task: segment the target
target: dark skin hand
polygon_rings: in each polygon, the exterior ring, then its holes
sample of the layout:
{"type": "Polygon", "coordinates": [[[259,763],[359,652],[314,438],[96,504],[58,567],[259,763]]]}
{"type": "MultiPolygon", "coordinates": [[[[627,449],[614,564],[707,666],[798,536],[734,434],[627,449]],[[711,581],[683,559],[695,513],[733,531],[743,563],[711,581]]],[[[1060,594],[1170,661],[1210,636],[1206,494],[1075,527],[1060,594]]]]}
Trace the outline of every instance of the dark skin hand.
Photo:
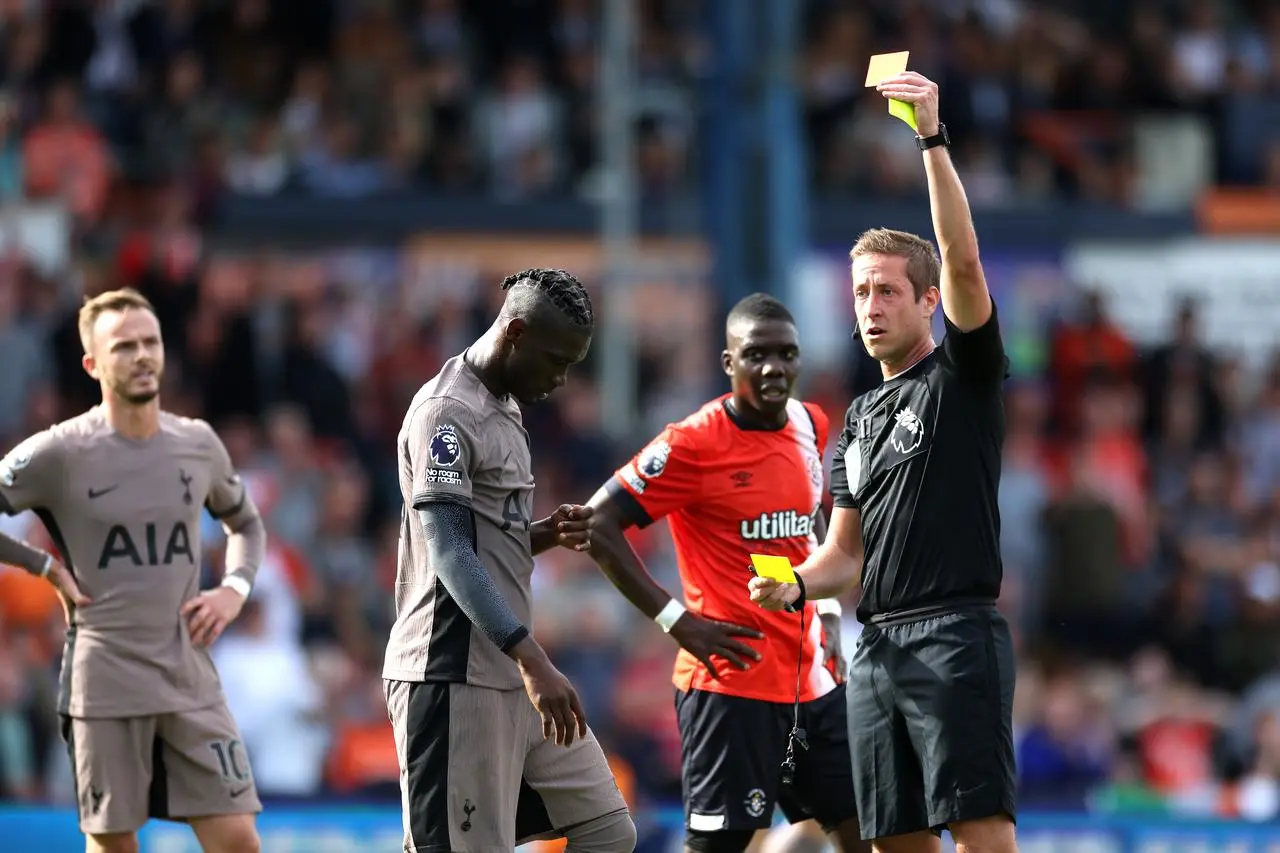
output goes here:
{"type": "MultiPolygon", "coordinates": [[[[640,610],[650,619],[654,619],[672,597],[653,579],[624,535],[626,524],[616,504],[602,487],[588,504],[595,510],[590,554],[610,581],[640,610]]],[[[706,666],[713,678],[720,678],[714,658],[718,658],[741,670],[747,670],[752,662],[760,660],[761,654],[739,638],[763,639],[764,634],[753,628],[709,619],[687,611],[673,625],[670,634],[681,646],[706,666]]]]}
{"type": "Polygon", "coordinates": [[[531,552],[536,555],[557,546],[580,552],[590,551],[593,508],[589,506],[563,504],[550,516],[532,524],[530,528],[531,552]]]}
{"type": "Polygon", "coordinates": [[[587,737],[587,719],[579,698],[569,679],[556,669],[543,649],[530,634],[515,645],[508,653],[517,663],[529,699],[541,717],[544,740],[554,738],[556,744],[567,747],[576,740],[587,737]]]}

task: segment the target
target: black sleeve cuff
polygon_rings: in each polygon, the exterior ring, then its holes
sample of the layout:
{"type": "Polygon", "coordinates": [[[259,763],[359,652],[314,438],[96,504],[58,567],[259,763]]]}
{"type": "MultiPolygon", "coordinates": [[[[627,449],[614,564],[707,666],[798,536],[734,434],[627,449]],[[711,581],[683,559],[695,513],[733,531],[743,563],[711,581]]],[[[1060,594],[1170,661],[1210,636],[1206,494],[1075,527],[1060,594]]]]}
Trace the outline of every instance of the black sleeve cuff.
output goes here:
{"type": "Polygon", "coordinates": [[[508,637],[500,646],[501,650],[504,654],[509,654],[512,648],[531,634],[529,630],[526,626],[521,626],[508,637]]]}
{"type": "Polygon", "coordinates": [[[611,476],[605,485],[606,492],[609,497],[617,506],[624,520],[637,527],[643,529],[652,524],[653,520],[633,494],[620,484],[615,476],[611,476]]]}
{"type": "Polygon", "coordinates": [[[805,584],[802,577],[796,573],[796,582],[800,592],[800,596],[789,607],[789,612],[802,612],[807,600],[807,592],[805,584]]]}
{"type": "Polygon", "coordinates": [[[465,496],[441,492],[426,492],[415,494],[412,499],[412,509],[421,510],[432,503],[446,503],[455,504],[471,510],[473,505],[471,499],[465,496]]]}

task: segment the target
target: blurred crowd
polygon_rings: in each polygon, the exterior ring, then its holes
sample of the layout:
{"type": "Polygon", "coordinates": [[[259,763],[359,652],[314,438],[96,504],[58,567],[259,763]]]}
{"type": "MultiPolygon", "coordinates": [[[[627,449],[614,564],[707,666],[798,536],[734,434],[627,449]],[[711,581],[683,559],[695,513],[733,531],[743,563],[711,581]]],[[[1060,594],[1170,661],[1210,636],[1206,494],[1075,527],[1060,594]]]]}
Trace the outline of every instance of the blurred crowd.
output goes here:
{"type": "MultiPolygon", "coordinates": [[[[271,550],[243,616],[214,651],[263,793],[276,797],[394,797],[397,773],[378,675],[391,609],[400,508],[393,441],[411,394],[487,325],[503,295],[496,284],[528,254],[426,270],[400,251],[226,254],[210,247],[201,224],[221,193],[353,196],[414,187],[516,198],[594,192],[598,17],[590,0],[363,2],[0,1],[0,200],[61,198],[75,214],[74,265],[52,273],[11,252],[0,263],[0,447],[95,403],[97,389],[83,373],[73,315],[79,294],[134,285],[155,301],[166,335],[165,407],[215,424],[270,526],[271,550]]],[[[1025,803],[1043,808],[1176,811],[1269,819],[1280,812],[1280,365],[1258,377],[1199,343],[1195,303],[1188,301],[1162,347],[1139,348],[1110,319],[1101,299],[1085,293],[1078,309],[1046,330],[1047,369],[1010,383],[1002,503],[1007,612],[1017,629],[1021,663],[1016,725],[1025,803]]],[[[939,3],[807,2],[806,48],[800,70],[816,185],[833,192],[918,193],[919,159],[861,85],[866,55],[882,46],[910,48],[913,67],[939,79],[970,194],[982,204],[1070,195],[1125,204],[1132,163],[1122,120],[1135,105],[1202,117],[1224,140],[1226,100],[1276,93],[1280,77],[1280,17],[1272,3],[1056,3],[1076,18],[1009,0],[939,3]],[[1070,112],[1074,122],[1026,121],[1070,112]]],[[[578,555],[553,550],[537,559],[536,633],[578,687],[595,728],[640,807],[679,798],[679,752],[669,676],[675,648],[578,555]]],[[[693,284],[664,288],[654,276],[626,307],[597,294],[598,311],[628,311],[638,328],[640,422],[625,440],[604,434],[594,364],[605,341],[550,404],[527,409],[542,514],[564,500],[582,501],[651,434],[724,389],[713,358],[720,334],[715,295],[693,284]]],[[[67,801],[71,789],[53,707],[63,614],[43,581],[0,567],[0,799],[67,801]]],[[[640,2],[638,169],[647,194],[687,193],[697,182],[695,86],[707,52],[697,36],[698,3],[640,2]]],[[[856,344],[841,369],[807,374],[804,389],[839,423],[851,394],[875,380],[856,344]]],[[[1280,184],[1280,157],[1225,144],[1219,178],[1280,184]]],[[[633,538],[655,575],[672,591],[678,584],[670,543],[661,524],[633,538]]],[[[35,517],[0,518],[0,529],[52,548],[35,517]]],[[[205,529],[207,583],[216,583],[223,535],[211,520],[205,529]]],[[[859,630],[846,600],[848,642],[859,630]]]]}
{"type": "MultiPolygon", "coordinates": [[[[184,182],[209,212],[223,191],[259,197],[296,193],[346,198],[412,190],[441,194],[478,193],[509,199],[598,195],[601,19],[596,0],[511,0],[498,4],[435,0],[13,0],[0,4],[0,197],[60,195],[69,199],[85,226],[97,225],[113,203],[112,180],[184,182]]],[[[1194,119],[1209,137],[1218,181],[1280,186],[1280,143],[1258,129],[1258,104],[1280,98],[1280,11],[1266,0],[1145,0],[1136,3],[925,0],[805,0],[802,48],[795,68],[814,188],[820,192],[909,196],[923,191],[917,159],[876,93],[863,87],[867,56],[878,51],[910,49],[911,67],[937,80],[970,195],[980,205],[1002,205],[1070,197],[1118,205],[1132,205],[1141,170],[1134,120],[1153,115],[1194,119]]],[[[638,0],[636,10],[635,162],[641,195],[660,200],[698,192],[700,87],[715,53],[702,34],[705,2],[638,0]]]]}

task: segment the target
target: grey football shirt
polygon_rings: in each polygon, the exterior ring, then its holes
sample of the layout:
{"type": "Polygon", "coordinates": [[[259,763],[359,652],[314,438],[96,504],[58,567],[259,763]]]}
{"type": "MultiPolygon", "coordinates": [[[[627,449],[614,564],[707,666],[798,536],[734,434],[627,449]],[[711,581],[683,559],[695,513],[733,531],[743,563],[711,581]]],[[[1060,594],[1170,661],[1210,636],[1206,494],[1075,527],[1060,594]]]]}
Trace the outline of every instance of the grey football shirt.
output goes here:
{"type": "Polygon", "coordinates": [[[404,503],[395,595],[396,617],[386,653],[383,675],[388,679],[408,681],[461,682],[495,689],[513,689],[523,686],[516,664],[467,619],[428,560],[425,535],[414,510],[432,501],[453,501],[471,508],[474,520],[474,542],[478,557],[518,620],[530,628],[532,559],[529,533],[534,484],[528,436],[515,400],[495,398],[458,356],[447,361],[440,373],[421,388],[411,403],[398,438],[399,480],[404,503]]]}
{"type": "Polygon", "coordinates": [[[116,433],[99,407],[28,438],[0,461],[0,509],[11,514],[30,509],[37,513],[91,605],[73,611],[64,649],[59,696],[60,712],[76,717],[116,718],[177,712],[207,707],[221,700],[221,685],[208,652],[194,645],[179,608],[199,592],[201,514],[206,504],[216,517],[236,512],[247,498],[221,441],[206,422],[161,413],[159,433],[147,440],[132,440],[116,433]]]}

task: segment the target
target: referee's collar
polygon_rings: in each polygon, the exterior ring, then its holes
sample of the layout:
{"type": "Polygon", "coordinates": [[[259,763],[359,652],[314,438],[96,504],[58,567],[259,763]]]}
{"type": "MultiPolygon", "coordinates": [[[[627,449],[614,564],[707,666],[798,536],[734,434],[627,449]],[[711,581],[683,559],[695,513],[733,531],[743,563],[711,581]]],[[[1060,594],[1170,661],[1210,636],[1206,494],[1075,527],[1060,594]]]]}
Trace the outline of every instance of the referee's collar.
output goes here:
{"type": "Polygon", "coordinates": [[[902,370],[890,377],[885,378],[882,384],[887,384],[894,383],[907,377],[918,367],[937,352],[939,346],[935,343],[934,347],[902,370]]]}

